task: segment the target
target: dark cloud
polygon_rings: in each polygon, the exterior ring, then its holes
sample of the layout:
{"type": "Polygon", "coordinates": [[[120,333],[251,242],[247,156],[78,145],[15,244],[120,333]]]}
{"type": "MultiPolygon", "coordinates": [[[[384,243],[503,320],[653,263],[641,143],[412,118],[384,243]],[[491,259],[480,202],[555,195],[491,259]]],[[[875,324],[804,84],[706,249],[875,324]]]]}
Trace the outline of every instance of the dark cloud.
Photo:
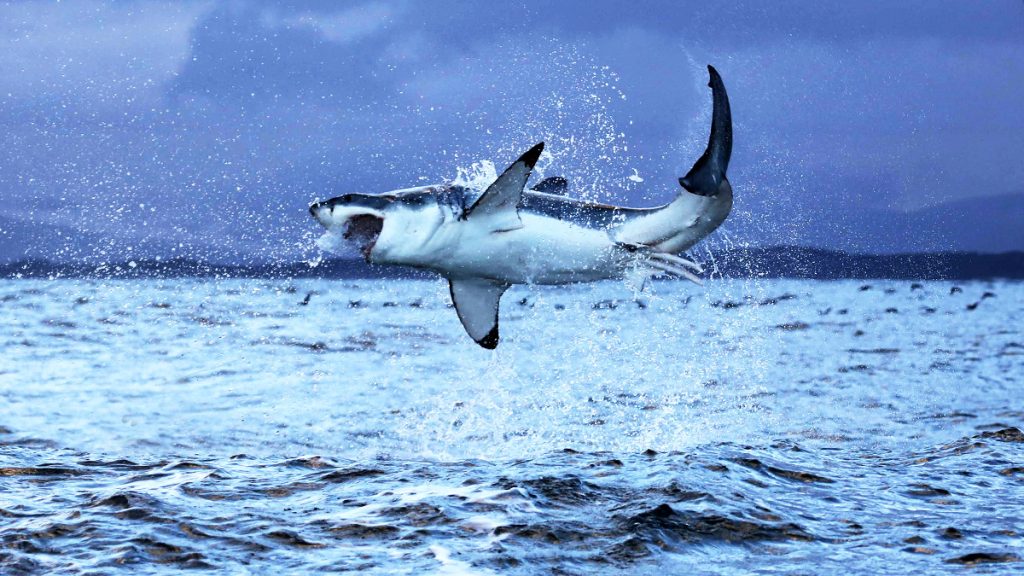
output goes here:
{"type": "Polygon", "coordinates": [[[352,190],[383,190],[450,178],[480,159],[504,163],[536,141],[547,140],[552,154],[546,169],[570,177],[574,193],[637,204],[665,201],[678,191],[674,182],[702,151],[710,104],[703,64],[713,62],[726,77],[736,118],[736,146],[731,176],[737,190],[737,210],[723,236],[744,242],[805,244],[858,250],[989,249],[1024,248],[1012,226],[991,226],[998,234],[967,233],[1024,211],[1024,108],[1024,4],[1017,2],[746,2],[721,6],[673,2],[464,3],[463,2],[372,2],[279,4],[275,2],[14,4],[0,7],[0,126],[3,130],[0,158],[0,227],[7,227],[2,257],[120,258],[130,251],[236,259],[249,257],[290,259],[309,254],[315,228],[304,212],[308,201],[352,190]],[[28,237],[19,231],[34,228],[62,231],[28,237]],[[879,234],[877,222],[899,228],[879,234]]]}

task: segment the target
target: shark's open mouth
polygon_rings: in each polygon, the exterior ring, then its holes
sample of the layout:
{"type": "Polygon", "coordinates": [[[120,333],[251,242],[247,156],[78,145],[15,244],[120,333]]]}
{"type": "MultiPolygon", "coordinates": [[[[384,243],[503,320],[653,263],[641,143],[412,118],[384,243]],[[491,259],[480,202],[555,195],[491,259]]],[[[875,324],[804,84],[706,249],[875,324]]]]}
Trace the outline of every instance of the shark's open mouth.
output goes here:
{"type": "Polygon", "coordinates": [[[360,251],[366,260],[369,261],[370,254],[382,230],[384,219],[370,214],[360,214],[349,218],[346,222],[345,232],[343,234],[344,239],[355,243],[359,245],[360,251]]]}

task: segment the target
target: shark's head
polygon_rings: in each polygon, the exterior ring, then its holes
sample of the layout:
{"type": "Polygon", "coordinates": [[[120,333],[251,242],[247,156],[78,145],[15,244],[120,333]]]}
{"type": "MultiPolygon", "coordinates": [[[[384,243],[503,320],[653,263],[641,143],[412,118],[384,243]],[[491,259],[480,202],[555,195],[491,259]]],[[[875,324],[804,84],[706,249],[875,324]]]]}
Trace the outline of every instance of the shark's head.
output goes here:
{"type": "Polygon", "coordinates": [[[435,209],[428,209],[436,204],[436,197],[439,187],[421,187],[376,194],[347,194],[312,204],[309,209],[312,216],[327,229],[333,240],[339,238],[350,244],[354,244],[368,262],[416,264],[421,248],[430,240],[431,233],[436,230],[440,213],[435,209]]]}
{"type": "Polygon", "coordinates": [[[312,216],[332,234],[340,235],[343,239],[356,245],[364,257],[368,260],[383,229],[387,209],[395,199],[386,195],[347,194],[312,204],[309,209],[312,216]]]}

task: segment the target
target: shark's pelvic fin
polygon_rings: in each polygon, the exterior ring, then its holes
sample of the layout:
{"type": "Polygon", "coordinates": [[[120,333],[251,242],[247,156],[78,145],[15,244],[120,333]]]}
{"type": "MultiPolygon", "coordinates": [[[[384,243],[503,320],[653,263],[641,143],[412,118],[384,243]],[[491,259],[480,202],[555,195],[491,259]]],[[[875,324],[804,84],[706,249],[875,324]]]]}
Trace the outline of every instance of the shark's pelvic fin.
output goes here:
{"type": "Polygon", "coordinates": [[[688,268],[698,273],[704,272],[701,266],[691,260],[663,252],[658,252],[646,245],[617,242],[616,246],[628,253],[634,254],[640,257],[638,263],[642,265],[635,269],[640,271],[642,276],[675,275],[686,279],[699,285],[703,285],[701,279],[689,271],[688,268]]]}
{"type": "Polygon", "coordinates": [[[468,334],[483,348],[492,349],[497,347],[499,339],[498,314],[500,298],[510,285],[481,278],[453,278],[449,280],[452,300],[460,320],[468,334]]]}
{"type": "Polygon", "coordinates": [[[568,191],[568,183],[565,177],[558,176],[555,176],[546,178],[533,187],[532,190],[543,193],[559,195],[565,195],[568,191]]]}
{"type": "Polygon", "coordinates": [[[718,194],[723,181],[725,181],[732,148],[732,125],[730,105],[723,81],[715,68],[708,65],[710,79],[708,85],[712,90],[713,101],[712,124],[708,144],[704,153],[685,176],[679,179],[681,186],[691,193],[700,196],[714,196],[718,194]]]}
{"type": "Polygon", "coordinates": [[[544,146],[543,141],[530,149],[504,171],[485,191],[465,213],[464,219],[488,218],[488,225],[492,231],[506,231],[521,228],[522,224],[518,214],[518,207],[521,201],[523,190],[535,164],[539,158],[544,146]]]}

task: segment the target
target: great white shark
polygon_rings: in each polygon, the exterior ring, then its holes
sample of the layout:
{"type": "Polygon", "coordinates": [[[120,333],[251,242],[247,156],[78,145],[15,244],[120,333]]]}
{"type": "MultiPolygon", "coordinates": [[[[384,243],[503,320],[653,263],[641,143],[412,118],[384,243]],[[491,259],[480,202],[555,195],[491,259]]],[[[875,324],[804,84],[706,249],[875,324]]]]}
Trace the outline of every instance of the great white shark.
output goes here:
{"type": "Polygon", "coordinates": [[[680,182],[683,189],[671,203],[653,208],[631,208],[584,201],[566,196],[566,180],[554,176],[528,188],[527,183],[545,144],[539,142],[508,167],[482,194],[468,187],[449,183],[374,194],[347,194],[310,205],[310,213],[325,229],[359,245],[367,262],[432,270],[448,279],[453,303],[466,332],[482,347],[493,350],[499,343],[499,300],[511,284],[563,284],[670,274],[699,282],[700,266],[680,255],[716,229],[728,216],[734,198],[726,173],[732,150],[731,113],[726,89],[718,72],[708,65],[713,102],[711,130],[706,150],[680,182]]]}

